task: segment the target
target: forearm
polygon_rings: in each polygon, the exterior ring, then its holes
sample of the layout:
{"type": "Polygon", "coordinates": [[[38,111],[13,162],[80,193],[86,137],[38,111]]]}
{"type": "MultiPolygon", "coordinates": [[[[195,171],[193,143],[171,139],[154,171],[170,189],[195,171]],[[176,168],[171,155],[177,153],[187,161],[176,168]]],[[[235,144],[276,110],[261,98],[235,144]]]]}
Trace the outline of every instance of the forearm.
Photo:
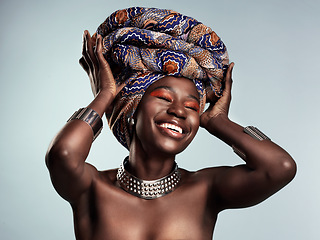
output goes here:
{"type": "MultiPolygon", "coordinates": [[[[93,137],[93,133],[92,129],[88,124],[83,121],[79,120],[72,120],[67,123],[61,130],[53,140],[49,147],[47,157],[47,163],[48,165],[48,160],[53,159],[56,161],[60,161],[57,159],[63,159],[64,164],[75,165],[85,161],[90,150],[92,143],[93,137]]],[[[98,113],[100,117],[102,117],[107,108],[112,104],[113,98],[111,94],[100,92],[95,98],[87,107],[92,109],[98,113]]]]}
{"type": "Polygon", "coordinates": [[[245,154],[245,158],[246,164],[249,168],[255,170],[260,169],[277,174],[278,170],[280,172],[289,167],[291,169],[294,162],[289,154],[284,150],[273,142],[268,140],[264,140],[260,141],[253,138],[247,134],[243,131],[243,127],[238,124],[233,122],[225,117],[217,117],[209,123],[207,129],[210,133],[214,135],[229,145],[235,147],[245,154]]]}

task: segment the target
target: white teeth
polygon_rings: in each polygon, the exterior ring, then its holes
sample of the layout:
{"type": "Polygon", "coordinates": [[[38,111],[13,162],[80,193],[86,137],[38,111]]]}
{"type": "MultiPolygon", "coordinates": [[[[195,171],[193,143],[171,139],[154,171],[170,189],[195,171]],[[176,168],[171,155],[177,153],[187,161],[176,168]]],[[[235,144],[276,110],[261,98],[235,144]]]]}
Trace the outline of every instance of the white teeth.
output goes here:
{"type": "Polygon", "coordinates": [[[173,130],[179,132],[181,135],[183,131],[182,128],[181,128],[178,126],[172,124],[166,123],[162,123],[160,126],[165,128],[173,130]]]}

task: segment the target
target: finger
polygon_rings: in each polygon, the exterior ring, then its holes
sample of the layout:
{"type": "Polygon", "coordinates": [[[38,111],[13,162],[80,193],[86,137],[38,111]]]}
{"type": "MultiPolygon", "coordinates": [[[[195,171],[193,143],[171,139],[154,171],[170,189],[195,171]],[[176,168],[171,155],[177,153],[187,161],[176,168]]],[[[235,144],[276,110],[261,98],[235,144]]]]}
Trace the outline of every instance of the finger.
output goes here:
{"type": "Polygon", "coordinates": [[[225,88],[227,91],[231,91],[232,81],[232,72],[234,65],[233,61],[229,66],[227,70],[226,76],[225,79],[225,88]]]}
{"type": "Polygon", "coordinates": [[[212,103],[210,103],[209,107],[201,114],[200,119],[200,126],[203,127],[204,127],[209,120],[213,115],[214,114],[212,110],[213,110],[214,104],[212,103]]]}
{"type": "Polygon", "coordinates": [[[79,59],[79,63],[82,67],[87,73],[88,75],[89,73],[90,68],[89,67],[90,59],[88,55],[86,49],[87,39],[86,35],[89,33],[86,31],[84,31],[83,38],[82,55],[83,56],[79,59]]]}
{"type": "Polygon", "coordinates": [[[88,37],[89,33],[86,29],[86,31],[84,31],[83,40],[83,45],[82,54],[83,58],[85,61],[88,67],[88,71],[93,68],[92,61],[89,54],[88,49],[88,37]]]}
{"type": "Polygon", "coordinates": [[[214,103],[218,101],[220,97],[216,96],[215,92],[213,91],[215,90],[208,90],[206,93],[206,103],[214,103]]]}
{"type": "Polygon", "coordinates": [[[82,55],[85,57],[87,54],[87,49],[86,51],[87,47],[87,38],[88,32],[86,29],[83,34],[83,42],[82,51],[82,55]]]}
{"type": "Polygon", "coordinates": [[[204,113],[208,113],[209,112],[212,110],[215,103],[213,103],[211,102],[207,108],[204,112],[204,113]]]}
{"type": "Polygon", "coordinates": [[[118,85],[117,84],[116,92],[116,96],[126,85],[126,83],[124,82],[118,85]]]}
{"type": "Polygon", "coordinates": [[[93,41],[91,36],[89,32],[86,29],[85,34],[85,47],[83,55],[89,67],[89,70],[93,73],[96,69],[97,71],[97,60],[93,50],[93,41]]]}
{"type": "Polygon", "coordinates": [[[93,65],[96,63],[95,58],[95,56],[93,51],[93,47],[92,38],[89,32],[87,30],[86,39],[86,51],[93,65]]]}
{"type": "Polygon", "coordinates": [[[96,38],[96,43],[95,54],[99,64],[103,63],[105,59],[104,58],[102,52],[102,39],[101,35],[98,35],[96,38]]]}
{"type": "Polygon", "coordinates": [[[108,63],[104,57],[102,51],[102,39],[101,35],[98,35],[96,41],[96,47],[95,52],[96,58],[100,67],[100,68],[104,68],[106,70],[111,73],[111,71],[110,67],[108,63]]]}
{"type": "Polygon", "coordinates": [[[79,63],[81,66],[87,73],[88,75],[89,67],[87,63],[83,57],[82,56],[79,60],[79,63]]]}

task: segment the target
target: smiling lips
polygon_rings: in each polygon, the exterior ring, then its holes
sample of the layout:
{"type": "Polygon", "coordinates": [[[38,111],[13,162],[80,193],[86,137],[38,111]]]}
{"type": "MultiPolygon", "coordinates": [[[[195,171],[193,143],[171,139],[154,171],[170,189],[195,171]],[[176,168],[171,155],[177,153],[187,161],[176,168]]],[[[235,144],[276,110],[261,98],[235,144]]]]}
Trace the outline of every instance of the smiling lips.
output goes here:
{"type": "Polygon", "coordinates": [[[181,137],[183,133],[184,132],[182,128],[174,124],[168,123],[161,123],[163,124],[159,124],[159,126],[168,132],[172,134],[169,135],[172,135],[176,137],[179,137],[176,135],[179,135],[181,137]]]}

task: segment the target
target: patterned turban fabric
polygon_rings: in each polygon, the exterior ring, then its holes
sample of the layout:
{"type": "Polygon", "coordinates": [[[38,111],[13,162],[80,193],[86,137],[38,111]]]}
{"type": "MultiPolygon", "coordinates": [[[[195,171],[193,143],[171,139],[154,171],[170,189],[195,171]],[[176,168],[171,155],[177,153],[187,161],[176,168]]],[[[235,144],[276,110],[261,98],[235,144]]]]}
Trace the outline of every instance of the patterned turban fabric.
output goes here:
{"type": "Polygon", "coordinates": [[[193,81],[199,93],[200,99],[200,113],[203,112],[206,100],[206,94],[211,90],[219,98],[222,93],[224,84],[223,79],[229,63],[229,59],[226,47],[213,30],[194,19],[171,10],[153,8],[134,7],[114,12],[98,27],[96,34],[100,34],[103,39],[103,54],[110,65],[117,84],[125,83],[125,86],[116,97],[112,113],[107,115],[108,122],[113,133],[122,145],[129,149],[133,128],[129,122],[146,90],[154,82],[166,76],[185,77],[193,81]]]}

